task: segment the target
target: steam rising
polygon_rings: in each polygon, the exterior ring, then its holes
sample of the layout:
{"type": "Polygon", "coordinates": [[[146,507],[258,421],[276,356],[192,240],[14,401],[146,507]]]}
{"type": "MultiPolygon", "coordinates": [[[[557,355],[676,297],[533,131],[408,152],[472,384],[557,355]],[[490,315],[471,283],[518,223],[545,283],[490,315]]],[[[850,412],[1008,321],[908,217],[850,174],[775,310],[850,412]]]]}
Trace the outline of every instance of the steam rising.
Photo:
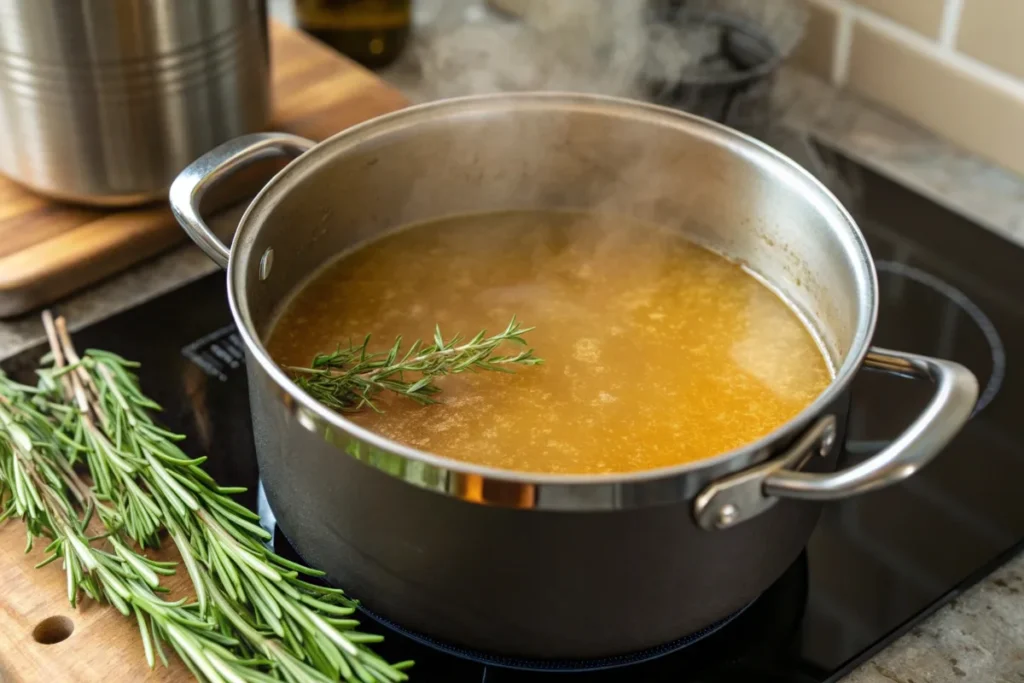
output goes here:
{"type": "MultiPolygon", "coordinates": [[[[651,133],[651,127],[623,125],[606,128],[580,114],[536,119],[522,115],[460,119],[437,145],[424,143],[403,149],[401,166],[389,172],[407,178],[396,224],[415,222],[437,210],[438,197],[444,197],[444,214],[516,209],[580,209],[598,214],[627,216],[682,233],[729,256],[744,259],[770,281],[786,282],[790,277],[763,258],[763,249],[752,258],[744,235],[751,229],[788,236],[778,224],[774,207],[750,205],[758,196],[753,179],[727,158],[694,145],[675,144],[651,133]],[[439,188],[436,174],[409,176],[411,170],[435,167],[442,158],[459,170],[439,188]]],[[[434,99],[499,92],[543,90],[586,92],[647,100],[649,81],[661,81],[660,91],[688,82],[720,47],[716,33],[683,18],[712,12],[738,17],[758,27],[784,58],[803,36],[807,9],[801,0],[675,0],[677,10],[651,13],[651,5],[668,4],[667,0],[489,0],[489,5],[514,12],[505,16],[474,1],[441,0],[429,21],[421,21],[407,61],[418,66],[416,99],[434,99]]],[[[812,293],[820,273],[802,269],[803,290],[788,293],[813,320],[827,320],[826,330],[842,329],[844,323],[812,293]]],[[[593,258],[617,247],[614,241],[598,240],[576,248],[593,251],[593,258]]],[[[813,152],[802,136],[795,140],[799,151],[813,152]]],[[[669,267],[653,254],[648,269],[669,267]]],[[[754,105],[770,107],[767,97],[754,105]]]]}
{"type": "Polygon", "coordinates": [[[807,11],[800,0],[689,0],[674,3],[679,9],[652,13],[649,0],[490,0],[490,5],[515,14],[482,11],[460,2],[442,2],[431,22],[420,31],[413,57],[420,67],[425,96],[429,99],[507,91],[540,90],[574,91],[643,98],[645,83],[655,80],[669,88],[693,74],[699,63],[718,49],[716,33],[681,21],[680,17],[701,12],[720,12],[746,19],[762,28],[783,56],[793,48],[803,32],[807,11]]]}

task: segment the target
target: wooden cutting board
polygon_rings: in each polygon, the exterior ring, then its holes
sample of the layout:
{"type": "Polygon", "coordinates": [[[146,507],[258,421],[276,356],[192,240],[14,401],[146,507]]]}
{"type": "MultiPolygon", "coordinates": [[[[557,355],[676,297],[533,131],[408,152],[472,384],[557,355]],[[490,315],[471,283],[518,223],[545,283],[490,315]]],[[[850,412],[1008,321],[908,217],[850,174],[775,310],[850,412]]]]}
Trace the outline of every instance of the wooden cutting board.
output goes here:
{"type": "MultiPolygon", "coordinates": [[[[101,210],[68,205],[36,195],[0,176],[0,319],[35,309],[153,255],[184,239],[184,234],[177,225],[165,203],[129,210],[101,210]]],[[[269,128],[320,140],[348,126],[407,105],[403,96],[371,73],[300,32],[272,21],[270,29],[272,70],[273,115],[269,128]]]]}
{"type": "MultiPolygon", "coordinates": [[[[85,600],[76,611],[67,602],[65,577],[58,562],[37,570],[33,566],[43,558],[44,542],[26,556],[24,552],[26,538],[23,525],[15,519],[0,525],[0,683],[130,683],[148,681],[182,682],[194,680],[187,668],[168,650],[169,667],[148,668],[135,620],[126,618],[110,606],[85,600]]],[[[186,594],[185,587],[190,585],[183,568],[162,583],[179,596],[186,594]]],[[[163,549],[158,553],[146,553],[154,558],[181,562],[176,550],[163,549]]]]}
{"type": "MultiPolygon", "coordinates": [[[[106,605],[87,602],[76,610],[68,605],[64,575],[57,562],[39,570],[33,566],[42,559],[41,546],[26,556],[24,527],[17,520],[0,524],[0,683],[28,683],[172,681],[192,680],[186,668],[171,657],[172,667],[148,670],[135,623],[106,605]]],[[[153,254],[182,239],[183,234],[166,207],[114,212],[75,208],[41,199],[4,180],[0,180],[0,316],[36,307],[153,254]]],[[[302,34],[281,25],[271,25],[275,103],[273,128],[320,140],[345,127],[406,105],[404,97],[372,74],[302,34]]],[[[180,595],[188,581],[183,569],[164,584],[180,595]]],[[[159,559],[179,560],[175,550],[163,550],[159,559]]]]}

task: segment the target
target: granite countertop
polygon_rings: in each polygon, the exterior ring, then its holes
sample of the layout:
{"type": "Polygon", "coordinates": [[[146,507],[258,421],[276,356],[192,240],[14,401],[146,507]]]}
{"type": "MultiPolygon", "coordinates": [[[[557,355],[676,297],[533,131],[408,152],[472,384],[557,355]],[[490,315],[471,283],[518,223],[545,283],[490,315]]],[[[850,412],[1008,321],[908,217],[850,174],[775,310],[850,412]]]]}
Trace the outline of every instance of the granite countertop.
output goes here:
{"type": "MultiPolygon", "coordinates": [[[[961,151],[918,128],[800,72],[788,70],[783,73],[776,89],[776,99],[785,104],[785,124],[794,130],[814,136],[1020,245],[1024,245],[1024,179],[961,151]]],[[[854,683],[897,683],[1024,682],[1024,556],[1017,557],[978,585],[932,615],[844,680],[854,683]]],[[[216,270],[216,267],[196,248],[187,244],[56,304],[75,330],[216,270]]],[[[0,322],[0,358],[41,341],[42,331],[35,314],[24,318],[0,322]]],[[[405,72],[397,71],[384,75],[406,91],[415,102],[421,94],[405,72]]],[[[236,224],[242,209],[238,208],[215,219],[223,229],[236,224]]],[[[272,0],[272,12],[288,21],[288,2],[272,0]]]]}

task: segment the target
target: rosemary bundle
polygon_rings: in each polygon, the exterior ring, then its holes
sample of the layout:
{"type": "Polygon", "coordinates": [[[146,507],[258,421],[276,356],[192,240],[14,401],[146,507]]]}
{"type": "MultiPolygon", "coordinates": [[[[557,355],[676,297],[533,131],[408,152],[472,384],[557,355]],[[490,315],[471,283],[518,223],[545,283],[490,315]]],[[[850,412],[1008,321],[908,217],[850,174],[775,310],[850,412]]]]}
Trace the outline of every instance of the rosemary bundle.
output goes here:
{"type": "Polygon", "coordinates": [[[74,604],[81,592],[136,617],[150,665],[165,657],[161,643],[169,645],[201,681],[356,681],[378,683],[406,680],[409,662],[390,665],[368,647],[382,637],[358,630],[358,621],[351,618],[357,604],[340,591],[305,580],[320,573],[277,556],[261,543],[268,537],[255,515],[229,497],[241,490],[218,486],[201,467],[206,458],[189,458],[175,445],[182,437],[157,427],[150,414],[160,408],[141,392],[130,362],[100,350],[78,356],[62,320],[43,316],[51,348],[50,365],[39,370],[39,386],[28,388],[0,375],[0,492],[4,501],[2,517],[18,516],[25,521],[29,538],[50,538],[47,562],[62,559],[67,577],[69,599],[74,604]],[[195,591],[196,601],[166,601],[160,596],[159,576],[174,571],[172,566],[150,560],[133,547],[157,547],[164,531],[177,548],[195,591]],[[89,535],[93,519],[102,528],[99,534],[89,535]],[[75,473],[77,467],[90,477],[91,486],[75,473]]]}
{"type": "MultiPolygon", "coordinates": [[[[98,536],[89,535],[90,522],[95,514],[111,523],[119,515],[75,474],[63,443],[55,437],[54,424],[28,399],[37,392],[0,377],[0,495],[5,500],[0,519],[16,516],[25,521],[28,537],[27,553],[36,537],[51,538],[46,558],[36,566],[40,567],[61,559],[67,577],[68,599],[74,606],[83,592],[94,600],[108,602],[128,617],[134,615],[143,639],[147,659],[152,667],[155,655],[168,664],[162,643],[168,644],[199,679],[213,681],[274,681],[280,678],[266,673],[271,661],[246,655],[240,640],[185,600],[170,602],[160,596],[159,576],[174,573],[174,563],[155,562],[134,551],[111,526],[98,536]],[[110,550],[97,546],[105,538],[110,550]]],[[[283,665],[298,673],[304,668],[302,662],[290,661],[283,665]]],[[[312,670],[306,680],[316,680],[317,672],[312,670]]]]}
{"type": "Polygon", "coordinates": [[[521,336],[535,328],[520,326],[514,315],[503,332],[487,338],[484,330],[466,342],[459,334],[445,342],[439,327],[435,328],[433,343],[425,346],[419,339],[403,352],[401,335],[388,350],[383,352],[369,352],[370,335],[361,344],[338,348],[332,353],[315,355],[310,367],[290,367],[295,383],[324,405],[341,412],[353,412],[368,407],[378,411],[374,398],[384,391],[409,398],[423,405],[436,403],[435,395],[440,391],[435,380],[443,375],[474,371],[512,372],[511,365],[529,366],[543,363],[542,359],[535,356],[530,348],[513,355],[497,355],[498,347],[506,343],[525,346],[527,341],[521,336]]]}

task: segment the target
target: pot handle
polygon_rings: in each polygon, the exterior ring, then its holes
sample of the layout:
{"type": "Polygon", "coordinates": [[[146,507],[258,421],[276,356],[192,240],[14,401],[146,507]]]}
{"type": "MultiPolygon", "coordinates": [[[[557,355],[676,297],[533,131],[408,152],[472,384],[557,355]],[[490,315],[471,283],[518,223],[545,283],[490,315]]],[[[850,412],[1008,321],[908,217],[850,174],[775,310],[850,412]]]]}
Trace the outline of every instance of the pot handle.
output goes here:
{"type": "Polygon", "coordinates": [[[206,192],[218,182],[237,171],[258,161],[281,156],[299,156],[317,144],[299,136],[282,133],[256,133],[239,137],[222,144],[200,157],[179,173],[170,187],[169,198],[171,209],[178,222],[193,241],[221,268],[227,268],[231,249],[212,231],[199,214],[199,205],[206,192]]]}
{"type": "Polygon", "coordinates": [[[693,510],[699,524],[706,529],[728,528],[769,508],[782,498],[818,501],[836,500],[875,490],[906,479],[932,460],[957,433],[970,416],[978,395],[978,381],[969,370],[956,362],[873,347],[865,358],[864,367],[914,379],[928,379],[936,384],[935,393],[925,409],[902,434],[874,456],[850,468],[831,473],[802,472],[798,470],[816,453],[826,455],[832,447],[835,436],[835,418],[831,415],[824,416],[780,456],[712,483],[697,496],[693,510]]]}

